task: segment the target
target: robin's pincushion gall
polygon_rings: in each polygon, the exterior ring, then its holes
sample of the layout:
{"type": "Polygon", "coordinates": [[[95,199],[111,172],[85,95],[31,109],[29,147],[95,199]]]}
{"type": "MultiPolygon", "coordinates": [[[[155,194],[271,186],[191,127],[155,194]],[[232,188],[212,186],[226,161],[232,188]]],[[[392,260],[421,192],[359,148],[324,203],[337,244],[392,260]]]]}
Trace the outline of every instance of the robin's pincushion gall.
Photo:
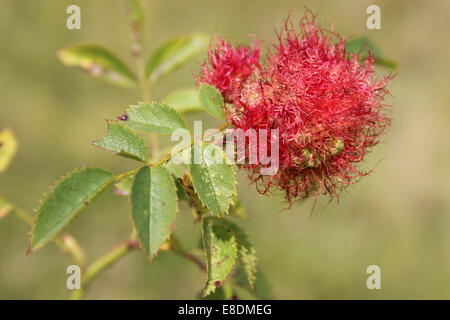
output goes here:
{"type": "Polygon", "coordinates": [[[278,43],[269,49],[265,64],[259,64],[260,42],[255,38],[251,45],[234,47],[228,41],[217,38],[210,48],[208,57],[197,80],[198,84],[207,83],[216,87],[222,94],[227,105],[226,110],[227,119],[238,129],[279,129],[279,170],[272,176],[260,175],[261,163],[243,165],[249,172],[249,176],[262,194],[280,188],[285,191],[287,200],[292,204],[297,198],[305,198],[312,194],[329,194],[337,198],[342,190],[368,173],[358,169],[358,165],[373,146],[377,145],[380,136],[391,123],[384,112],[386,105],[382,102],[388,94],[387,84],[391,76],[378,79],[374,71],[374,58],[370,51],[367,58],[362,59],[360,55],[347,52],[345,48],[345,39],[332,31],[324,31],[316,21],[313,14],[307,13],[300,22],[300,31],[295,31],[289,19],[278,37],[278,43]]]}

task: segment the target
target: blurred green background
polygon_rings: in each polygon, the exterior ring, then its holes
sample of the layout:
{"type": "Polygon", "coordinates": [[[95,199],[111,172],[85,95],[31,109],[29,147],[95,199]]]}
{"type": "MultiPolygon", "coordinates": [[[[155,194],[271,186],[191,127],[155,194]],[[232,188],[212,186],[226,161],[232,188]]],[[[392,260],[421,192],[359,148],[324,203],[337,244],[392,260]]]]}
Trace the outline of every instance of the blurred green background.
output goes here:
{"type": "MultiPolygon", "coordinates": [[[[305,6],[319,13],[318,19],[325,27],[334,22],[336,31],[347,36],[367,35],[383,50],[386,56],[399,62],[399,73],[391,83],[392,128],[363,165],[370,169],[380,160],[375,172],[343,193],[339,205],[320,199],[310,219],[311,200],[295,205],[291,211],[279,211],[284,206],[282,197],[269,198],[259,195],[248,183],[244,173],[239,174],[239,191],[251,219],[242,222],[258,251],[260,264],[272,285],[275,297],[284,299],[377,298],[450,298],[450,148],[449,143],[450,107],[450,62],[448,34],[450,27],[450,1],[282,1],[254,0],[236,1],[146,0],[145,56],[163,40],[192,30],[227,36],[235,43],[246,42],[250,33],[270,44],[276,40],[274,29],[279,29],[289,12],[296,21],[303,15],[305,6]],[[381,8],[382,30],[369,31],[366,27],[366,7],[376,2],[381,8]],[[381,266],[381,290],[368,290],[366,286],[366,267],[372,264],[381,266]]],[[[2,0],[0,4],[0,128],[9,127],[16,133],[20,143],[18,155],[9,170],[0,176],[0,192],[30,213],[53,181],[75,167],[86,165],[104,166],[118,173],[135,167],[133,161],[124,160],[91,146],[90,142],[104,134],[106,126],[104,119],[117,117],[128,105],[140,100],[137,92],[115,87],[63,66],[56,58],[56,50],[74,42],[98,42],[111,49],[131,65],[129,31],[123,1],[77,0],[30,1],[2,0]],[[82,30],[66,30],[66,7],[78,3],[82,12],[82,30]]],[[[26,257],[29,227],[12,215],[0,220],[0,299],[66,299],[70,294],[65,285],[67,268],[71,261],[52,244],[26,257]]],[[[193,299],[203,286],[205,276],[191,263],[170,253],[160,253],[150,266],[139,250],[123,258],[94,282],[85,298],[95,299],[193,299]]],[[[109,189],[94,205],[80,215],[68,229],[86,249],[90,261],[125,239],[131,228],[126,197],[115,197],[109,189]]],[[[170,76],[153,90],[152,97],[156,101],[175,88],[194,85],[193,75],[200,67],[194,62],[170,76]]],[[[199,226],[193,224],[189,209],[183,204],[175,232],[188,248],[194,248],[199,240],[199,226]]],[[[211,127],[217,123],[209,117],[203,117],[211,127]]]]}

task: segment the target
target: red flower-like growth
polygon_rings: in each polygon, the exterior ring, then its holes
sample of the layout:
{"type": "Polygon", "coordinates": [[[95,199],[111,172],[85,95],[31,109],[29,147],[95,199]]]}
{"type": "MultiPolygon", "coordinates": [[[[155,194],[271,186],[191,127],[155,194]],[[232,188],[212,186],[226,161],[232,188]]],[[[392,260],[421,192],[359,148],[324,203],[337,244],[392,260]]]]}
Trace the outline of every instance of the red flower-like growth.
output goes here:
{"type": "Polygon", "coordinates": [[[208,54],[208,63],[203,64],[203,69],[201,75],[197,78],[197,82],[212,84],[220,91],[226,102],[231,102],[237,93],[238,94],[244,81],[252,74],[254,69],[259,68],[260,43],[256,37],[250,47],[243,46],[233,47],[230,42],[216,37],[216,43],[214,47],[210,47],[208,54]]]}
{"type": "Polygon", "coordinates": [[[382,102],[388,93],[386,86],[391,76],[378,80],[374,72],[374,59],[372,53],[363,61],[359,55],[346,52],[344,39],[332,32],[324,32],[309,12],[300,23],[301,31],[300,35],[287,23],[275,49],[269,52],[265,65],[260,69],[250,48],[232,48],[227,41],[219,40],[214,48],[210,50],[209,63],[204,66],[202,75],[196,80],[216,86],[233,106],[227,109],[227,118],[239,129],[279,129],[279,171],[273,176],[260,175],[261,164],[246,164],[250,177],[262,194],[277,188],[285,190],[287,199],[291,204],[298,198],[305,198],[312,194],[322,193],[337,197],[343,189],[368,173],[357,169],[358,163],[362,161],[369,150],[379,142],[379,136],[391,123],[382,110],[386,107],[382,102]]]}

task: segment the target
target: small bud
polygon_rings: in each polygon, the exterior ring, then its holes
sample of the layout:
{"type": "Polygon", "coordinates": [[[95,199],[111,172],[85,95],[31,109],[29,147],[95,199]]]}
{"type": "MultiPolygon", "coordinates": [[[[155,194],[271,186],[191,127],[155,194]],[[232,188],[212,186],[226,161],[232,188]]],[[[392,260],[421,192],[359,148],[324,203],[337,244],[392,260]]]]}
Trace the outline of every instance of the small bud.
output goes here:
{"type": "Polygon", "coordinates": [[[340,154],[343,151],[344,147],[344,142],[340,139],[336,140],[333,144],[332,142],[329,150],[330,150],[331,155],[336,156],[340,154]]]}
{"type": "Polygon", "coordinates": [[[311,168],[316,168],[320,166],[320,161],[316,155],[312,153],[310,149],[308,149],[306,148],[302,150],[302,157],[303,163],[306,167],[311,168]]]}
{"type": "Polygon", "coordinates": [[[122,112],[121,116],[118,116],[117,119],[121,121],[128,121],[129,119],[129,117],[127,113],[126,112],[122,112]]]}

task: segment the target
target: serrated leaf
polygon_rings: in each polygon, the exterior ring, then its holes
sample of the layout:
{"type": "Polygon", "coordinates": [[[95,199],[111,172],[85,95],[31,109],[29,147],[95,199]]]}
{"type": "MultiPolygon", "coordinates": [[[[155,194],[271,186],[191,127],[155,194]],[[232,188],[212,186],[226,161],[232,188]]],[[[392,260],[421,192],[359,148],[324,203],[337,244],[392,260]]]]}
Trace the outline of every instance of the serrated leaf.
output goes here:
{"type": "Polygon", "coordinates": [[[266,277],[262,271],[259,267],[257,267],[256,278],[254,284],[254,289],[250,288],[244,268],[241,265],[238,269],[237,274],[234,279],[234,288],[236,292],[239,299],[246,300],[257,299],[261,300],[273,299],[272,289],[266,277]]]}
{"type": "Polygon", "coordinates": [[[234,201],[234,203],[230,209],[229,214],[229,215],[237,218],[246,219],[248,218],[245,208],[240,200],[236,198],[234,201]]]}
{"type": "Polygon", "coordinates": [[[92,44],[77,44],[61,49],[58,53],[58,58],[67,66],[80,68],[94,77],[97,77],[106,80],[111,83],[127,87],[135,86],[137,81],[136,77],[124,63],[108,50],[98,45],[92,44]]]}
{"type": "Polygon", "coordinates": [[[178,199],[183,200],[187,200],[187,195],[184,189],[183,185],[180,180],[181,180],[185,173],[185,169],[183,165],[178,165],[174,164],[171,160],[165,164],[166,169],[167,168],[174,178],[175,183],[177,188],[177,193],[178,199]]]}
{"type": "Polygon", "coordinates": [[[132,105],[126,112],[128,120],[123,122],[129,127],[144,132],[156,134],[169,135],[176,129],[188,129],[181,115],[167,105],[156,103],[142,103],[142,102],[137,105],[132,105]]]}
{"type": "Polygon", "coordinates": [[[52,189],[41,202],[40,206],[37,210],[37,216],[34,222],[31,232],[30,246],[27,252],[32,252],[42,247],[65,227],[66,227],[75,216],[86,207],[108,186],[114,181],[114,176],[110,171],[99,168],[86,168],[73,171],[56,183],[52,189]]]}
{"type": "Polygon", "coordinates": [[[181,66],[194,58],[198,54],[202,52],[207,46],[209,42],[209,36],[199,33],[194,33],[175,38],[168,41],[159,47],[151,56],[146,67],[146,76],[150,81],[151,83],[155,83],[165,76],[174,71],[181,66]]]}
{"type": "Polygon", "coordinates": [[[232,300],[234,294],[233,287],[227,283],[222,286],[217,288],[214,293],[211,294],[204,298],[206,300],[232,300]]]}
{"type": "Polygon", "coordinates": [[[236,186],[235,173],[231,165],[225,162],[225,155],[222,149],[213,145],[209,145],[206,149],[201,143],[196,142],[191,150],[190,172],[194,188],[199,197],[204,205],[208,207],[214,215],[222,216],[228,212],[229,207],[233,202],[233,198],[236,194],[236,186]],[[219,159],[222,159],[222,163],[217,163],[219,159]],[[200,163],[196,164],[197,160],[200,163]]]}
{"type": "Polygon", "coordinates": [[[203,298],[215,292],[216,288],[221,286],[223,281],[225,280],[232,270],[237,258],[237,244],[235,236],[223,222],[223,220],[215,217],[202,218],[202,228],[203,244],[207,260],[207,281],[203,293],[203,298]]]}
{"type": "Polygon", "coordinates": [[[197,89],[195,88],[186,88],[178,90],[172,92],[163,99],[165,103],[173,108],[177,111],[184,114],[192,113],[202,111],[204,111],[204,109],[200,102],[197,89]]]}
{"type": "Polygon", "coordinates": [[[13,206],[4,198],[0,195],[0,219],[5,217],[7,215],[13,210],[13,206]]]}
{"type": "Polygon", "coordinates": [[[131,189],[133,184],[134,178],[134,176],[129,176],[122,179],[114,185],[114,191],[115,195],[122,196],[129,196],[131,193],[131,189]]]}
{"type": "Polygon", "coordinates": [[[183,186],[179,179],[176,178],[175,181],[176,186],[177,190],[177,195],[178,199],[183,200],[187,200],[188,198],[183,186]]]}
{"type": "Polygon", "coordinates": [[[179,178],[180,180],[184,176],[187,169],[187,167],[183,164],[175,164],[173,161],[169,160],[165,165],[170,172],[175,178],[179,178]]]}
{"type": "Polygon", "coordinates": [[[374,55],[375,60],[375,64],[389,68],[393,69],[397,69],[396,62],[391,60],[385,59],[383,54],[379,48],[367,37],[358,37],[346,41],[345,45],[346,51],[351,53],[356,54],[360,53],[360,56],[363,60],[368,57],[369,51],[374,55]]]}
{"type": "Polygon", "coordinates": [[[199,89],[199,98],[202,105],[205,110],[212,115],[220,119],[225,119],[224,114],[224,102],[222,97],[219,91],[213,86],[206,84],[202,84],[199,89]]]}
{"type": "Polygon", "coordinates": [[[96,146],[113,152],[114,153],[124,157],[140,161],[146,163],[149,161],[147,148],[142,138],[135,132],[116,121],[109,121],[107,134],[99,140],[93,142],[92,144],[96,146]]]}
{"type": "Polygon", "coordinates": [[[245,273],[247,277],[250,288],[253,290],[257,272],[257,261],[256,250],[249,240],[246,234],[243,229],[238,226],[234,223],[228,220],[223,221],[227,227],[233,232],[236,238],[238,244],[239,258],[242,264],[245,273]]]}
{"type": "Polygon", "coordinates": [[[17,141],[12,131],[8,129],[4,129],[4,130],[0,132],[0,173],[4,172],[9,166],[17,151],[17,141]]]}
{"type": "Polygon", "coordinates": [[[161,166],[150,168],[146,166],[139,170],[135,176],[131,194],[131,206],[132,218],[142,247],[150,260],[156,255],[160,247],[169,237],[175,225],[177,206],[176,188],[173,180],[167,169],[161,166]]]}

